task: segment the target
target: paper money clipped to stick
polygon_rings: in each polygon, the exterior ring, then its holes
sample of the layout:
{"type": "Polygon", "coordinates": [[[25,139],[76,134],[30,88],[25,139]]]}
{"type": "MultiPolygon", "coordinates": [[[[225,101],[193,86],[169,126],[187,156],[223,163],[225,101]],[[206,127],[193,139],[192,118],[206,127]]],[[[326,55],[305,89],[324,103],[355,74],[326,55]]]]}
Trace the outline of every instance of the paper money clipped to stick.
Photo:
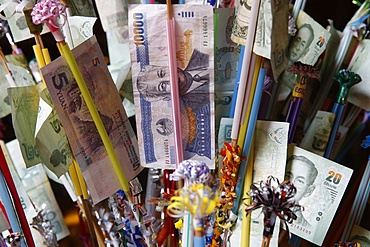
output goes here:
{"type": "MultiPolygon", "coordinates": [[[[42,68],[42,72],[53,102],[54,107],[65,130],[73,152],[85,179],[94,203],[97,203],[116,192],[121,187],[105,148],[79,89],[65,58],[61,56],[48,65],[42,68]]],[[[75,57],[80,70],[89,89],[93,99],[125,175],[128,180],[132,180],[143,169],[140,165],[137,142],[135,135],[127,117],[117,90],[108,70],[104,57],[95,37],[94,36],[71,51],[75,57]]]]}
{"type": "MultiPolygon", "coordinates": [[[[169,169],[175,169],[175,160],[172,116],[171,112],[170,89],[166,33],[163,29],[166,25],[166,6],[156,5],[129,5],[129,24],[130,46],[133,87],[136,115],[137,130],[140,152],[141,164],[146,167],[169,169]]],[[[213,11],[211,6],[187,5],[173,5],[174,15],[176,23],[176,39],[179,82],[181,119],[184,153],[184,159],[193,159],[206,162],[209,167],[213,168],[215,155],[214,132],[214,108],[213,103],[214,99],[213,68],[213,11]]]]}
{"type": "Polygon", "coordinates": [[[72,161],[72,156],[65,133],[55,112],[52,108],[52,104],[49,98],[47,90],[46,93],[42,84],[35,84],[29,72],[21,67],[7,63],[17,87],[12,87],[7,89],[12,112],[12,117],[15,134],[20,144],[21,152],[27,167],[30,167],[42,163],[46,165],[55,175],[59,177],[68,171],[68,168],[72,161]],[[46,95],[44,99],[40,99],[42,94],[46,95]]]}
{"type": "Polygon", "coordinates": [[[321,246],[343,196],[352,174],[353,170],[336,163],[330,160],[290,144],[288,147],[288,155],[285,179],[289,179],[298,190],[294,198],[297,203],[304,207],[304,211],[296,211],[297,219],[291,224],[289,224],[289,231],[294,234],[315,244],[321,246]]]}

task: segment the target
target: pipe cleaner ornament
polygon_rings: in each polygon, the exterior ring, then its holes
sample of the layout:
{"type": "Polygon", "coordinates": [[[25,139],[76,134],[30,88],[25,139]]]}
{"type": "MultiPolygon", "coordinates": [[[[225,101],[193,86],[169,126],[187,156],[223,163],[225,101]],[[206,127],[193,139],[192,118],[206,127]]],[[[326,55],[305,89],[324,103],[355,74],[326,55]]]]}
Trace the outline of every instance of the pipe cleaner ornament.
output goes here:
{"type": "Polygon", "coordinates": [[[182,179],[187,179],[190,184],[194,183],[198,183],[207,184],[211,179],[211,173],[209,167],[204,162],[200,162],[196,160],[184,160],[179,164],[177,169],[170,175],[170,179],[176,181],[182,179]]]}
{"type": "Polygon", "coordinates": [[[270,175],[265,182],[261,181],[257,183],[252,184],[249,195],[252,197],[252,205],[247,205],[246,212],[248,214],[257,209],[261,208],[264,215],[264,225],[262,247],[266,247],[269,246],[270,240],[273,232],[277,216],[284,224],[289,234],[288,223],[290,224],[297,219],[295,212],[301,208],[301,206],[295,203],[293,199],[296,193],[296,189],[292,183],[287,179],[280,184],[278,179],[270,175]]]}

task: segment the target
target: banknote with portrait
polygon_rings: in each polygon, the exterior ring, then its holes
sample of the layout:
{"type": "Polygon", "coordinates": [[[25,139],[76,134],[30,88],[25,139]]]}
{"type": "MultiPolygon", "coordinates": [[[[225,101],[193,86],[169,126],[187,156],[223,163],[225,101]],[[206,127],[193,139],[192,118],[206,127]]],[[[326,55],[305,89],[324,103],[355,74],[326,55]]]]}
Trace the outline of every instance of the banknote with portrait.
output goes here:
{"type": "MultiPolygon", "coordinates": [[[[288,63],[288,67],[292,65],[294,62],[299,61],[305,64],[310,65],[314,65],[318,60],[320,56],[325,50],[328,42],[331,36],[330,32],[323,27],[307,14],[300,10],[296,21],[297,31],[295,36],[291,37],[287,53],[288,63]]],[[[285,71],[281,78],[282,83],[279,96],[279,101],[285,100],[292,90],[294,86],[296,75],[290,72],[285,71]]]]}
{"type": "Polygon", "coordinates": [[[285,179],[289,179],[297,188],[297,192],[294,198],[296,203],[303,206],[303,210],[296,210],[297,219],[291,224],[289,224],[289,231],[296,235],[309,241],[319,246],[321,246],[344,194],[353,172],[351,169],[291,144],[288,148],[288,154],[287,165],[285,171],[285,179]]]}
{"type": "MultiPolygon", "coordinates": [[[[164,168],[175,168],[174,138],[170,96],[170,87],[166,30],[167,12],[166,6],[160,5],[129,5],[129,26],[133,89],[136,114],[137,131],[142,165],[147,167],[164,168]]],[[[176,24],[176,51],[180,100],[181,124],[184,155],[184,159],[194,159],[206,162],[210,167],[214,167],[215,146],[214,111],[214,77],[213,70],[214,66],[213,25],[213,10],[211,6],[193,5],[173,5],[173,14],[176,24]]]]}
{"type": "MultiPolygon", "coordinates": [[[[121,187],[106,150],[84,99],[65,58],[62,56],[41,69],[53,103],[61,123],[64,128],[75,157],[82,171],[94,203],[98,202],[113,194],[121,187]]],[[[140,164],[136,137],[124,110],[119,94],[109,72],[102,52],[95,36],[94,36],[72,50],[84,80],[89,90],[95,106],[99,114],[127,180],[131,180],[143,169],[140,164]]]]}

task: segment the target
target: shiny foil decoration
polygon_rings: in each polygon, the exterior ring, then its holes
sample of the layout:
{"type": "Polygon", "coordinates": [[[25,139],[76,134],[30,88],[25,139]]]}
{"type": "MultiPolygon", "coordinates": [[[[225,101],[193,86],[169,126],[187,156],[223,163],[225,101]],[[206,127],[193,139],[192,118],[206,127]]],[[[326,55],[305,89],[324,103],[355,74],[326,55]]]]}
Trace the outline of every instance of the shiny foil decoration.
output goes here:
{"type": "Polygon", "coordinates": [[[46,213],[43,212],[41,209],[33,219],[31,224],[30,225],[40,233],[43,239],[43,243],[48,246],[51,247],[55,247],[59,246],[57,240],[56,233],[53,228],[54,228],[52,222],[46,219],[46,213]]]}
{"type": "Polygon", "coordinates": [[[215,219],[212,243],[211,247],[222,246],[223,242],[227,241],[227,238],[223,239],[221,237],[226,235],[224,233],[228,234],[233,223],[228,218],[229,212],[234,204],[233,202],[236,197],[235,190],[235,186],[237,182],[237,174],[241,160],[246,158],[241,156],[241,150],[239,146],[235,148],[230,145],[229,143],[225,142],[224,146],[220,152],[220,155],[224,157],[222,164],[223,164],[223,168],[221,170],[222,176],[220,180],[220,185],[219,190],[221,193],[221,197],[216,206],[216,219],[215,219]]]}

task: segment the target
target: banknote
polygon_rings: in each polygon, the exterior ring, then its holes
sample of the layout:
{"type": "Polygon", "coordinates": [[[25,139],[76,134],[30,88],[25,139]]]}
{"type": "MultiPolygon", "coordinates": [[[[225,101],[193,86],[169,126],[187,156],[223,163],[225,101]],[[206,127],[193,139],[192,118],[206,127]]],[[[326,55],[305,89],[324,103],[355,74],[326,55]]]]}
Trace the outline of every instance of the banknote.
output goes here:
{"type": "MultiPolygon", "coordinates": [[[[324,51],[331,36],[330,32],[328,31],[314,20],[309,15],[302,11],[300,11],[297,18],[296,22],[297,30],[296,35],[290,39],[289,45],[287,53],[288,63],[288,67],[297,61],[301,62],[308,65],[315,65],[315,64],[320,56],[324,51]]],[[[285,71],[283,75],[281,88],[280,91],[279,100],[284,100],[289,94],[292,90],[294,86],[294,82],[296,77],[295,74],[285,71]]]]}
{"type": "MultiPolygon", "coordinates": [[[[64,128],[74,154],[77,161],[81,169],[92,197],[94,204],[113,194],[121,187],[101,139],[85,102],[65,58],[62,56],[41,69],[53,103],[61,123],[64,128]]],[[[105,62],[104,57],[95,36],[94,36],[72,50],[74,56],[95,104],[122,168],[126,176],[127,180],[131,180],[143,169],[140,165],[137,142],[135,135],[123,108],[121,100],[115,85],[110,75],[105,62]]]]}
{"type": "Polygon", "coordinates": [[[71,10],[73,16],[79,16],[92,17],[96,17],[96,14],[94,9],[93,0],[65,0],[65,1],[67,5],[71,10]]]}
{"type": "Polygon", "coordinates": [[[8,88],[8,93],[12,110],[12,120],[15,134],[20,144],[22,156],[28,168],[42,162],[41,161],[39,154],[36,148],[35,133],[38,111],[39,102],[40,96],[40,92],[43,88],[43,84],[39,84],[35,85],[19,87],[12,87],[8,88]]]}
{"type": "MultiPolygon", "coordinates": [[[[0,90],[0,118],[2,118],[7,115],[11,113],[11,110],[9,97],[6,89],[11,86],[5,77],[6,71],[4,67],[5,66],[0,66],[0,85],[3,90],[0,90]]],[[[32,77],[29,72],[25,69],[21,67],[8,62],[7,65],[12,74],[13,79],[16,85],[18,86],[22,86],[33,85],[34,83],[32,77]]]]}
{"type": "Polygon", "coordinates": [[[232,41],[236,43],[241,45],[245,45],[246,43],[246,39],[250,18],[251,14],[252,0],[239,0],[241,1],[236,1],[235,6],[235,14],[232,31],[231,38],[232,41]]]}
{"type": "Polygon", "coordinates": [[[369,77],[370,79],[369,66],[370,62],[368,60],[366,54],[369,54],[370,48],[370,40],[365,39],[360,42],[349,65],[349,70],[360,75],[362,79],[361,82],[351,87],[348,98],[349,102],[367,111],[370,111],[370,84],[369,77]]]}
{"type": "MultiPolygon", "coordinates": [[[[273,16],[272,5],[271,0],[261,0],[259,12],[256,29],[255,39],[253,49],[254,53],[260,56],[270,59],[271,49],[271,40],[273,24],[273,16]]],[[[277,34],[276,38],[280,38],[277,34]]],[[[287,29],[283,31],[287,31],[287,29]]]]}
{"type": "Polygon", "coordinates": [[[127,8],[127,1],[120,1],[118,0],[110,1],[108,8],[106,1],[102,0],[97,0],[95,1],[96,5],[104,31],[105,31],[119,27],[123,27],[128,25],[127,8]]]}
{"type": "MultiPolygon", "coordinates": [[[[0,90],[0,118],[2,118],[10,114],[11,112],[10,101],[7,92],[7,90],[0,90]]],[[[3,66],[0,66],[0,87],[4,89],[8,88],[10,86],[8,82],[5,77],[6,72],[3,66]]]]}
{"type": "Polygon", "coordinates": [[[27,70],[27,71],[31,70],[29,68],[27,59],[24,54],[9,54],[5,56],[9,64],[13,64],[14,65],[19,66],[27,70]]]}
{"type": "Polygon", "coordinates": [[[234,15],[234,8],[216,8],[215,12],[218,16],[217,36],[215,40],[216,51],[215,58],[215,91],[233,90],[236,79],[237,70],[240,50],[238,49],[238,45],[231,40],[231,32],[233,23],[234,15]]]}
{"type": "MultiPolygon", "coordinates": [[[[7,18],[9,18],[7,21],[13,37],[13,41],[16,43],[25,40],[29,39],[34,37],[34,35],[30,33],[29,29],[27,25],[25,17],[23,13],[19,13],[15,12],[15,9],[19,3],[18,1],[11,1],[12,2],[4,9],[4,13],[7,18]]],[[[50,31],[46,25],[43,26],[42,34],[46,33],[50,31]]],[[[11,2],[6,0],[0,0],[0,4],[4,4],[7,2],[11,2]]]]}
{"type": "MultiPolygon", "coordinates": [[[[289,1],[273,0],[271,2],[273,21],[272,20],[271,43],[271,49],[270,54],[271,66],[274,78],[279,78],[281,74],[286,68],[288,63],[286,55],[286,50],[289,39],[288,31],[289,7],[289,1]]],[[[267,3],[268,1],[264,2],[267,3]]]]}
{"type": "MultiPolygon", "coordinates": [[[[231,141],[231,133],[233,121],[233,118],[221,118],[218,132],[217,137],[217,148],[218,152],[217,153],[224,147],[224,144],[225,142],[230,143],[231,141]]],[[[218,164],[220,167],[222,166],[223,156],[219,155],[218,156],[218,164]]]]}
{"type": "MultiPolygon", "coordinates": [[[[166,34],[163,29],[166,25],[166,7],[161,5],[129,5],[129,14],[130,51],[132,64],[133,87],[141,162],[145,167],[175,169],[175,160],[173,130],[168,71],[168,60],[166,34]]],[[[213,54],[214,50],[213,41],[213,11],[211,6],[193,5],[173,5],[173,13],[176,23],[176,51],[179,81],[181,121],[184,153],[184,159],[195,159],[206,162],[210,167],[214,167],[214,157],[215,153],[214,142],[214,90],[213,69],[214,63],[213,54]]]]}
{"type": "Polygon", "coordinates": [[[323,156],[325,152],[335,117],[334,113],[322,111],[318,111],[315,117],[307,131],[301,143],[300,142],[300,147],[306,150],[314,153],[318,155],[323,156]]]}
{"type": "Polygon", "coordinates": [[[295,146],[291,144],[288,148],[288,154],[287,165],[285,171],[285,178],[290,180],[297,188],[297,192],[294,198],[296,203],[304,207],[304,210],[299,210],[296,212],[297,218],[289,227],[290,232],[315,244],[321,246],[342,198],[351,177],[353,170],[301,148],[295,146]]]}
{"type": "Polygon", "coordinates": [[[228,117],[229,117],[230,113],[232,97],[233,97],[234,91],[216,91],[214,95],[215,97],[214,101],[215,101],[214,105],[215,109],[215,126],[216,130],[218,130],[220,125],[221,118],[228,117]]]}
{"type": "Polygon", "coordinates": [[[56,112],[51,106],[51,98],[46,88],[41,92],[38,110],[38,116],[35,133],[36,139],[36,148],[40,158],[45,166],[49,168],[57,177],[59,177],[67,172],[70,164],[72,164],[72,154],[67,137],[56,112]]]}
{"type": "MultiPolygon", "coordinates": [[[[289,128],[289,123],[266,121],[257,121],[255,130],[254,159],[253,178],[253,182],[265,181],[271,175],[279,179],[280,183],[284,180],[284,176],[287,153],[287,136],[289,128]]],[[[264,218],[261,208],[252,212],[251,217],[251,221],[250,246],[261,246],[262,240],[261,234],[262,234],[264,226],[264,218]]],[[[280,224],[276,222],[274,232],[269,246],[278,246],[278,240],[280,224]]]]}
{"type": "Polygon", "coordinates": [[[294,63],[295,61],[299,61],[305,64],[314,65],[317,61],[320,56],[325,50],[328,42],[331,36],[330,32],[323,27],[306,13],[301,10],[298,15],[296,22],[297,32],[290,42],[288,53],[288,65],[294,63]],[[304,49],[300,49],[298,46],[302,46],[304,43],[304,49]]]}
{"type": "Polygon", "coordinates": [[[95,17],[75,16],[70,16],[72,17],[68,17],[68,27],[71,34],[72,42],[72,47],[75,47],[83,42],[89,38],[93,36],[93,27],[97,18],[95,17]]]}
{"type": "MultiPolygon", "coordinates": [[[[56,230],[57,239],[60,240],[69,235],[69,231],[67,226],[64,220],[63,215],[59,207],[52,190],[48,179],[45,172],[42,164],[39,164],[30,168],[26,168],[25,164],[20,153],[20,148],[19,144],[17,140],[14,140],[5,144],[9,152],[10,156],[13,161],[15,169],[19,176],[23,185],[27,192],[28,197],[29,197],[33,204],[35,209],[39,210],[44,209],[44,212],[46,212],[46,218],[52,222],[55,232],[56,230]]],[[[34,214],[31,214],[27,211],[25,211],[28,220],[34,218],[34,214]]],[[[36,246],[43,246],[41,243],[36,246]]]]}

